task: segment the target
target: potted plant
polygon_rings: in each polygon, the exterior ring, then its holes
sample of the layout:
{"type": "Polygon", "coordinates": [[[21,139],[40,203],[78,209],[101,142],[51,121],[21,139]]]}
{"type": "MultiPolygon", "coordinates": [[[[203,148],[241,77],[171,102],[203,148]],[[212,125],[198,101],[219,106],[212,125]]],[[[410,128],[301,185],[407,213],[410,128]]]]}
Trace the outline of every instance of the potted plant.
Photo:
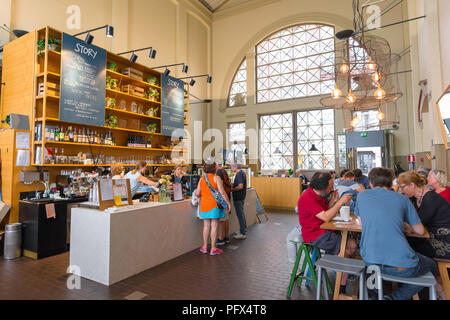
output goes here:
{"type": "Polygon", "coordinates": [[[4,118],[6,119],[1,120],[1,123],[6,123],[9,127],[10,125],[10,115],[8,115],[4,118]]]}
{"type": "Polygon", "coordinates": [[[107,69],[115,72],[118,72],[118,67],[116,63],[111,61],[109,62],[107,62],[107,69]]]}
{"type": "Polygon", "coordinates": [[[42,39],[37,42],[38,54],[40,56],[44,53],[45,49],[45,39],[42,39]]]}
{"type": "Polygon", "coordinates": [[[105,125],[108,127],[112,128],[116,128],[118,125],[118,120],[116,116],[114,115],[109,115],[105,120],[105,125]]]}
{"type": "Polygon", "coordinates": [[[106,88],[113,90],[116,90],[118,86],[117,83],[117,79],[114,79],[108,76],[106,78],[106,88]]]}
{"type": "Polygon", "coordinates": [[[146,94],[147,94],[148,99],[150,99],[152,101],[157,101],[159,97],[159,93],[157,89],[153,88],[149,88],[146,94]]]}
{"type": "Polygon", "coordinates": [[[155,133],[157,129],[157,124],[155,123],[151,123],[147,124],[147,131],[153,133],[155,133]]]}
{"type": "Polygon", "coordinates": [[[148,77],[146,81],[147,81],[148,84],[157,86],[158,84],[157,77],[155,76],[151,76],[149,77],[148,77]]]}
{"type": "Polygon", "coordinates": [[[59,52],[61,51],[61,40],[57,39],[56,39],[49,37],[48,40],[48,49],[51,50],[59,52]]]}
{"type": "Polygon", "coordinates": [[[109,108],[114,108],[115,106],[115,98],[106,97],[105,100],[105,106],[109,108]]]}
{"type": "Polygon", "coordinates": [[[154,107],[156,108],[149,108],[147,112],[147,115],[152,117],[156,117],[157,116],[158,108],[154,107]]]}

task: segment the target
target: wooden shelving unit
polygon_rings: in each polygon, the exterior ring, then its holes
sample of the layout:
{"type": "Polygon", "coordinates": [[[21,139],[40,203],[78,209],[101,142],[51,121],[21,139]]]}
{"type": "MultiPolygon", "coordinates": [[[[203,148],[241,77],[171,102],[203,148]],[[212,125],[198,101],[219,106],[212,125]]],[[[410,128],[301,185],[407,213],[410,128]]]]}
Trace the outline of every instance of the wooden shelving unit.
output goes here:
{"type": "MultiPolygon", "coordinates": [[[[94,126],[59,120],[59,111],[60,97],[48,89],[49,84],[61,88],[61,66],[62,56],[61,52],[48,49],[48,38],[62,39],[62,32],[49,27],[36,30],[36,42],[45,38],[45,49],[40,55],[35,43],[34,104],[34,110],[31,124],[42,124],[42,137],[41,141],[35,141],[34,130],[32,136],[32,153],[31,158],[32,166],[43,167],[107,167],[111,164],[95,165],[65,164],[53,164],[45,163],[45,148],[64,148],[64,155],[73,156],[80,152],[92,153],[93,159],[99,154],[110,157],[120,157],[125,152],[137,153],[145,158],[151,157],[155,163],[162,162],[162,164],[151,164],[150,167],[169,167],[173,164],[164,164],[174,149],[170,147],[170,137],[161,133],[161,87],[144,81],[150,77],[156,77],[157,83],[161,84],[161,73],[141,65],[132,63],[126,58],[107,52],[107,62],[113,62],[118,66],[116,70],[106,70],[106,76],[117,80],[117,89],[106,88],[105,96],[115,102],[114,106],[105,107],[105,118],[114,115],[124,125],[113,128],[106,126],[94,126]],[[74,130],[85,129],[93,130],[100,135],[110,131],[116,142],[116,146],[106,145],[77,143],[64,141],[53,141],[46,139],[45,134],[50,125],[67,129],[70,125],[74,130]],[[159,97],[158,101],[121,91],[122,87],[128,85],[135,86],[141,88],[146,92],[152,88],[157,90],[159,97]],[[126,146],[129,135],[142,136],[147,140],[151,138],[152,148],[139,148],[126,146]],[[142,72],[145,77],[141,80],[120,72],[130,67],[142,72]],[[40,163],[36,163],[36,149],[39,145],[42,149],[40,163]],[[147,132],[147,126],[152,123],[156,125],[156,132],[147,132]],[[139,111],[145,113],[132,112],[131,107],[132,103],[140,106],[139,111]],[[42,95],[38,95],[39,83],[43,83],[45,89],[42,95]],[[153,116],[148,115],[148,108],[157,110],[153,116]],[[126,110],[118,108],[121,104],[126,106],[126,110]]],[[[189,130],[189,99],[185,97],[185,129],[189,130]]],[[[187,150],[179,150],[180,154],[187,152],[187,150]]],[[[124,164],[124,166],[135,166],[130,164],[124,164]]]]}

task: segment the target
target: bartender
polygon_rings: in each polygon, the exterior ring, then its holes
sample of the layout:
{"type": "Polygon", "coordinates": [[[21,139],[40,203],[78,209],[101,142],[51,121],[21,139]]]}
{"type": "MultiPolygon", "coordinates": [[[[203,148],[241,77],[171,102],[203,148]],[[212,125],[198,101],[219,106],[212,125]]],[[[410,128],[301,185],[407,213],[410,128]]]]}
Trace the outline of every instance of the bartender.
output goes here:
{"type": "Polygon", "coordinates": [[[145,161],[140,161],[136,164],[136,168],[132,171],[128,172],[125,176],[125,179],[130,179],[130,186],[133,199],[135,195],[139,188],[144,184],[150,186],[156,186],[157,184],[158,183],[152,181],[149,179],[145,177],[145,173],[147,165],[145,161]]]}
{"type": "Polygon", "coordinates": [[[172,175],[172,179],[171,179],[173,183],[181,183],[182,179],[182,177],[187,173],[183,172],[182,167],[181,165],[177,165],[174,170],[172,175]]]}

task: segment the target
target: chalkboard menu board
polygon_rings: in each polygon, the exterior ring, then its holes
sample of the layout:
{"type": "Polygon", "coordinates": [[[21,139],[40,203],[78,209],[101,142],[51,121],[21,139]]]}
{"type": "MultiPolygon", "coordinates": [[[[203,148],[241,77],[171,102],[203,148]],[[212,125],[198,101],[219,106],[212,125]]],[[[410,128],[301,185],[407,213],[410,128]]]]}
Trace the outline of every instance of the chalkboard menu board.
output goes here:
{"type": "Polygon", "coordinates": [[[63,32],[61,71],[60,119],[59,120],[98,126],[104,126],[105,119],[105,88],[106,66],[106,50],[93,45],[89,45],[78,39],[63,32]]]}
{"type": "Polygon", "coordinates": [[[162,106],[161,113],[162,117],[161,124],[161,134],[172,136],[173,134],[177,137],[184,136],[184,82],[178,79],[168,76],[166,77],[162,74],[162,89],[161,100],[162,106]]]}

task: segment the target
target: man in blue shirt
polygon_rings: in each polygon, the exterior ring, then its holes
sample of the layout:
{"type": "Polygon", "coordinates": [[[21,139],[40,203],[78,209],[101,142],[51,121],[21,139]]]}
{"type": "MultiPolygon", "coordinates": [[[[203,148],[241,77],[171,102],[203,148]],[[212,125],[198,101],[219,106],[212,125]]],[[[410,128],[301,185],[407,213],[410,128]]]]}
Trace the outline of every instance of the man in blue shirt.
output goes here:
{"type": "MultiPolygon", "coordinates": [[[[379,265],[381,273],[406,278],[419,276],[431,271],[434,275],[437,271],[436,263],[431,259],[413,251],[405,237],[404,221],[410,224],[414,233],[424,235],[424,228],[414,207],[407,197],[391,190],[392,182],[395,177],[394,173],[391,169],[381,168],[374,168],[369,174],[369,180],[372,189],[360,192],[357,198],[355,212],[362,227],[362,235],[360,245],[361,256],[367,266],[379,265]]],[[[384,299],[409,300],[424,287],[405,284],[390,295],[386,295],[384,299]]]]}
{"type": "Polygon", "coordinates": [[[247,179],[245,174],[242,170],[240,164],[232,164],[231,169],[235,174],[233,186],[231,190],[233,198],[233,202],[240,227],[240,231],[235,234],[232,238],[241,240],[246,239],[246,230],[247,226],[246,221],[244,209],[244,205],[246,196],[247,186],[247,179]]]}

